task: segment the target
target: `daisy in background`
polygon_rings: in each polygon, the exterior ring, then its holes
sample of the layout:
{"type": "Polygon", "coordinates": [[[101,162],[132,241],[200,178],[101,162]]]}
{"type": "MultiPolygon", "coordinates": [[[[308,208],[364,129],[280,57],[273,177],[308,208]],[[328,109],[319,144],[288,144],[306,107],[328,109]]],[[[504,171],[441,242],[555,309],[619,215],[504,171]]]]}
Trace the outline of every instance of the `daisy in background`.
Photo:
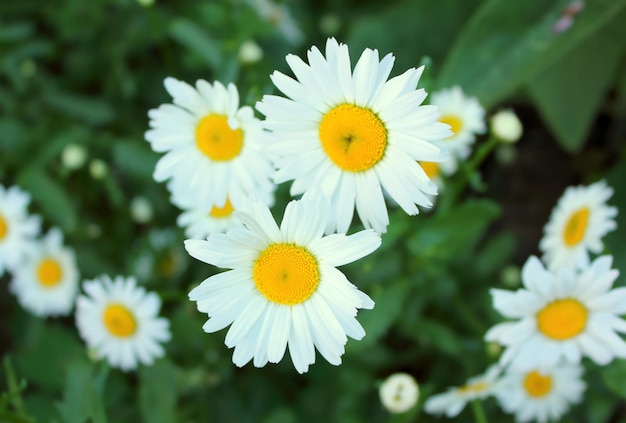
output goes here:
{"type": "Polygon", "coordinates": [[[417,403],[419,396],[419,386],[412,375],[405,373],[394,373],[385,379],[381,385],[379,391],[379,396],[382,404],[390,413],[405,413],[414,407],[417,403]]]}
{"type": "Polygon", "coordinates": [[[617,207],[607,206],[607,201],[613,194],[613,189],[607,185],[605,181],[600,181],[588,186],[575,186],[567,188],[552,211],[549,221],[544,228],[544,235],[540,242],[539,247],[543,253],[543,258],[550,269],[554,270],[568,266],[587,266],[590,260],[589,252],[600,254],[603,250],[602,237],[617,227],[614,219],[617,215],[617,207]]]}
{"type": "Polygon", "coordinates": [[[469,157],[477,135],[486,133],[485,111],[476,97],[467,97],[459,85],[433,93],[430,103],[438,107],[441,113],[439,121],[449,125],[453,135],[442,140],[435,141],[435,144],[451,152],[451,159],[441,164],[442,171],[448,175],[454,173],[458,166],[458,160],[464,160],[469,157]]]}
{"type": "Polygon", "coordinates": [[[120,368],[125,371],[137,368],[138,364],[151,365],[155,359],[164,355],[162,344],[170,339],[169,321],[158,316],[162,301],[156,293],[146,292],[144,288],[137,286],[135,278],[118,276],[113,281],[107,274],[96,279],[84,282],[85,295],[80,295],[77,301],[76,322],[80,335],[97,356],[105,358],[112,367],[120,368]]]}
{"type": "Polygon", "coordinates": [[[9,289],[16,295],[19,302],[24,308],[36,315],[41,317],[61,315],[67,315],[72,310],[78,290],[78,284],[79,276],[74,251],[63,246],[63,235],[59,229],[52,228],[42,240],[37,243],[33,251],[14,272],[14,276],[10,283],[9,289]]]}
{"type": "Polygon", "coordinates": [[[616,332],[626,333],[626,321],[619,316],[626,313],[626,287],[610,289],[620,273],[612,268],[612,256],[601,256],[584,269],[564,268],[555,273],[545,269],[539,258],[530,257],[522,268],[523,288],[513,292],[499,289],[491,289],[494,308],[506,317],[517,321],[497,324],[486,333],[485,340],[497,342],[507,347],[500,359],[502,365],[510,364],[521,371],[551,369],[562,359],[575,364],[579,363],[584,355],[600,365],[607,365],[615,357],[626,358],[626,343],[616,332]]]}
{"type": "Polygon", "coordinates": [[[509,368],[495,388],[493,393],[504,410],[509,413],[514,413],[518,422],[528,422],[533,420],[542,423],[546,423],[550,421],[558,421],[568,410],[572,404],[578,403],[582,400],[586,385],[582,379],[583,369],[581,365],[561,362],[551,369],[541,371],[534,369],[523,372],[509,368]]]}
{"type": "Polygon", "coordinates": [[[415,90],[423,69],[411,68],[403,74],[388,80],[394,61],[393,54],[388,54],[381,61],[377,50],[365,49],[352,71],[347,45],[338,43],[333,37],[326,42],[326,57],[314,46],[308,52],[308,64],[297,56],[289,55],[285,58],[295,75],[296,80],[276,71],[271,76],[272,81],[286,97],[267,95],[257,105],[257,109],[266,116],[264,126],[272,132],[268,149],[278,169],[274,178],[277,183],[293,180],[291,195],[299,195],[314,187],[321,187],[323,193],[331,199],[331,215],[325,233],[339,232],[344,233],[349,229],[355,209],[364,226],[383,234],[389,222],[383,191],[407,213],[413,215],[418,213],[418,207],[432,207],[428,195],[435,195],[437,190],[417,161],[443,162],[447,158],[446,153],[432,143],[452,135],[447,126],[437,121],[439,114],[437,107],[422,104],[427,95],[423,89],[415,90]]]}
{"type": "Polygon", "coordinates": [[[243,224],[230,230],[225,234],[213,233],[206,240],[187,240],[184,245],[192,257],[215,266],[231,270],[209,277],[189,293],[190,300],[197,302],[198,310],[209,315],[209,319],[202,328],[210,334],[231,325],[224,342],[230,348],[234,347],[233,362],[240,367],[252,360],[255,367],[281,362],[288,346],[292,361],[297,371],[304,374],[315,361],[315,348],[330,364],[339,365],[348,336],[359,341],[366,333],[356,319],[357,309],[364,308],[371,309],[374,305],[373,301],[348,281],[336,267],[355,261],[371,253],[381,245],[381,237],[372,230],[365,230],[349,236],[338,234],[323,236],[324,229],[331,214],[328,201],[318,190],[310,190],[299,200],[292,201],[287,205],[280,227],[276,224],[268,207],[261,202],[252,201],[245,212],[234,212],[243,224]]]}
{"type": "MultiPolygon", "coordinates": [[[[174,190],[170,189],[172,193],[171,202],[183,211],[177,218],[177,225],[185,230],[185,235],[190,238],[195,239],[206,239],[209,234],[219,232],[224,232],[241,222],[234,215],[234,210],[243,210],[250,198],[235,197],[234,204],[228,196],[225,204],[221,206],[213,204],[208,212],[206,206],[200,204],[196,201],[191,201],[187,198],[180,198],[174,190]]],[[[273,206],[274,202],[274,185],[272,185],[271,190],[265,191],[258,191],[253,195],[269,207],[273,206]]]]}
{"type": "Polygon", "coordinates": [[[444,393],[434,395],[428,398],[424,405],[424,409],[428,414],[439,415],[444,414],[446,417],[451,418],[457,416],[465,407],[470,402],[476,400],[483,400],[492,395],[501,371],[500,367],[496,365],[491,365],[485,373],[468,379],[464,386],[450,388],[444,393]]]}
{"type": "Polygon", "coordinates": [[[246,106],[239,108],[239,96],[236,86],[230,83],[226,88],[219,82],[209,83],[203,80],[196,81],[196,88],[168,76],[164,82],[166,90],[173,98],[174,104],[165,104],[149,111],[151,129],[146,132],[145,136],[154,151],[167,153],[157,162],[154,179],[159,182],[171,179],[169,189],[185,202],[203,206],[208,213],[213,206],[224,207],[228,196],[232,200],[241,201],[257,191],[265,192],[274,188],[270,178],[274,170],[271,164],[261,152],[264,135],[260,121],[254,117],[252,108],[246,106]]]}
{"type": "Polygon", "coordinates": [[[7,270],[11,271],[21,264],[27,255],[31,253],[35,245],[35,237],[39,235],[41,223],[41,219],[37,216],[29,216],[27,208],[30,202],[30,195],[24,191],[15,186],[7,188],[0,184],[0,277],[7,270]]]}

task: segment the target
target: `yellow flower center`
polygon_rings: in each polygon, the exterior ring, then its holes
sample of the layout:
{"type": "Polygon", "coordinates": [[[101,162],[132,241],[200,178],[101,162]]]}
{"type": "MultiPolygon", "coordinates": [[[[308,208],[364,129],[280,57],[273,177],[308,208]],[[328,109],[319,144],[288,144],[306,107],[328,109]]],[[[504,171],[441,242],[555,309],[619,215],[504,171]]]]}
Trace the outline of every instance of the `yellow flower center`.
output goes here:
{"type": "Polygon", "coordinates": [[[584,207],[571,215],[565,226],[563,233],[563,240],[567,246],[571,247],[579,243],[584,236],[588,224],[588,220],[590,212],[589,208],[584,207]]]}
{"type": "Polygon", "coordinates": [[[440,168],[438,163],[432,162],[419,162],[420,165],[426,174],[430,179],[434,179],[440,175],[440,168]]]}
{"type": "Polygon", "coordinates": [[[47,258],[42,260],[37,268],[37,276],[39,283],[45,287],[51,287],[57,285],[61,281],[62,275],[62,271],[61,267],[55,259],[47,258]]]}
{"type": "Polygon", "coordinates": [[[295,305],[305,301],[316,291],[320,278],[317,260],[306,248],[294,244],[282,243],[277,243],[270,245],[260,253],[253,266],[253,279],[258,290],[269,300],[279,304],[288,305],[295,305]]]}
{"type": "Polygon", "coordinates": [[[557,340],[565,340],[573,337],[581,333],[584,329],[586,325],[588,314],[587,309],[578,301],[574,299],[563,299],[552,302],[546,306],[537,313],[537,323],[539,331],[548,337],[557,340]]]}
{"type": "Polygon", "coordinates": [[[7,225],[2,215],[0,215],[0,240],[2,240],[6,235],[8,231],[7,225]]]}
{"type": "Polygon", "coordinates": [[[225,204],[222,206],[213,205],[213,206],[210,212],[210,216],[216,218],[224,218],[229,216],[233,213],[234,209],[231,202],[230,202],[229,198],[227,198],[225,204]]]}
{"type": "Polygon", "coordinates": [[[487,382],[476,382],[478,383],[469,384],[458,388],[458,391],[463,394],[476,393],[481,392],[485,390],[490,386],[487,382]]]}
{"type": "Polygon", "coordinates": [[[458,117],[454,115],[444,115],[440,117],[439,121],[443,123],[448,124],[451,128],[452,133],[453,131],[453,135],[447,139],[452,138],[462,130],[463,124],[462,120],[458,117]]]}
{"type": "Polygon", "coordinates": [[[222,115],[210,114],[200,120],[195,131],[196,144],[199,150],[211,159],[215,161],[229,161],[239,154],[243,145],[243,131],[240,129],[233,129],[229,126],[227,117],[222,115]]]}
{"type": "Polygon", "coordinates": [[[531,371],[525,376],[524,381],[524,387],[529,395],[533,397],[542,397],[546,395],[551,391],[552,385],[552,378],[549,376],[545,376],[536,371],[531,371]]]}
{"type": "Polygon", "coordinates": [[[137,324],[134,315],[128,308],[120,304],[109,304],[104,311],[103,319],[105,327],[112,335],[123,338],[130,336],[136,332],[137,324]]]}
{"type": "Polygon", "coordinates": [[[369,109],[351,104],[341,104],[328,111],[323,117],[319,127],[319,138],[325,152],[333,163],[345,171],[360,172],[370,169],[382,159],[387,145],[387,131],[383,123],[377,115],[369,109]]]}

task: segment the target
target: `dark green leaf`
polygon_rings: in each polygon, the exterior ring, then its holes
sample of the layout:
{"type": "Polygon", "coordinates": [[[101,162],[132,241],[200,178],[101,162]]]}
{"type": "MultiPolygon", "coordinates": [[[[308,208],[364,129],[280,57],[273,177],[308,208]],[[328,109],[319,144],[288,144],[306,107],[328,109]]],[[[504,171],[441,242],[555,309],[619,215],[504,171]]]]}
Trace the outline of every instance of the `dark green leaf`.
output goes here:
{"type": "Polygon", "coordinates": [[[206,64],[215,70],[219,68],[222,62],[222,54],[219,46],[204,29],[192,21],[184,18],[180,18],[172,22],[170,29],[171,36],[190,51],[196,54],[204,60],[206,64]]]}
{"type": "Polygon", "coordinates": [[[587,137],[591,125],[612,83],[625,50],[626,27],[623,23],[626,13],[621,13],[607,28],[582,41],[579,46],[536,75],[529,81],[528,88],[530,94],[547,124],[556,136],[562,147],[571,152],[578,151],[587,137]]]}
{"type": "Polygon", "coordinates": [[[179,421],[176,417],[177,386],[176,377],[176,369],[170,361],[164,359],[156,361],[152,366],[146,367],[142,367],[140,371],[140,380],[139,397],[142,416],[145,423],[169,423],[179,421]]]}
{"type": "Polygon", "coordinates": [[[437,82],[440,88],[459,84],[470,94],[477,96],[488,109],[512,93],[536,73],[574,49],[584,40],[599,30],[626,6],[626,0],[587,0],[583,10],[576,18],[573,26],[561,34],[554,32],[554,26],[571,0],[564,0],[553,2],[491,0],[484,3],[465,26],[459,35],[443,66],[437,82]]]}

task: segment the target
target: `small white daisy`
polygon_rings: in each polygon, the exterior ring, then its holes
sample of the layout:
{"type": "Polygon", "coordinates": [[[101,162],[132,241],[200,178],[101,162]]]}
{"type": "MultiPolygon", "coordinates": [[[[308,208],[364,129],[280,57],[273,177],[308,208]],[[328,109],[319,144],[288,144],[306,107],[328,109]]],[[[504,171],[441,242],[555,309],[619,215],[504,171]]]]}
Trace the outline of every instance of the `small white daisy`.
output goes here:
{"type": "MultiPolygon", "coordinates": [[[[177,219],[177,225],[185,230],[185,235],[190,238],[195,239],[206,239],[209,234],[219,232],[225,232],[236,225],[240,224],[239,220],[235,217],[234,211],[238,210],[242,211],[249,201],[249,197],[244,199],[234,200],[235,205],[228,196],[226,202],[223,206],[213,205],[208,212],[205,206],[201,206],[195,201],[191,203],[185,198],[180,198],[172,191],[171,202],[183,211],[177,219]]],[[[253,196],[263,202],[270,208],[274,203],[274,193],[272,188],[272,191],[257,191],[253,196]]]]}
{"type": "Polygon", "coordinates": [[[496,386],[493,393],[504,410],[509,413],[514,413],[518,422],[528,422],[534,420],[540,423],[545,423],[549,421],[558,421],[568,410],[571,405],[578,403],[582,400],[586,384],[582,379],[583,369],[580,365],[562,362],[549,370],[540,370],[534,369],[522,372],[509,368],[500,381],[496,386]]]}
{"type": "Polygon", "coordinates": [[[67,315],[73,307],[78,289],[79,276],[74,251],[63,246],[63,236],[59,229],[53,228],[48,233],[36,246],[31,255],[14,272],[14,277],[10,284],[10,289],[17,297],[20,304],[35,315],[42,317],[60,315],[67,315]]]}
{"type": "Polygon", "coordinates": [[[418,213],[417,205],[430,208],[432,204],[427,195],[437,194],[437,186],[430,181],[417,161],[443,162],[447,158],[446,153],[431,143],[451,135],[448,126],[436,121],[440,115],[436,106],[422,105],[427,92],[415,89],[423,70],[413,68],[400,75],[388,80],[394,61],[393,54],[388,54],[381,61],[377,50],[366,49],[352,70],[347,46],[330,37],[326,44],[326,57],[314,46],[308,52],[308,64],[297,56],[288,55],[286,59],[297,79],[293,79],[277,71],[270,76],[277,88],[287,97],[267,95],[257,105],[257,109],[266,116],[265,127],[272,131],[268,149],[278,169],[274,179],[279,183],[293,180],[290,193],[294,195],[302,194],[312,187],[319,187],[331,200],[332,219],[328,223],[325,233],[345,232],[349,229],[355,209],[364,226],[383,234],[389,222],[383,191],[407,213],[413,215],[418,213]]]}
{"type": "Polygon", "coordinates": [[[348,336],[359,341],[366,333],[355,318],[358,308],[373,308],[374,302],[350,283],[336,267],[352,262],[370,253],[381,245],[380,236],[370,229],[347,236],[343,234],[323,235],[330,214],[328,201],[317,189],[306,193],[301,200],[289,202],[279,229],[269,209],[262,202],[252,201],[245,212],[234,212],[244,225],[232,229],[225,234],[210,234],[207,240],[186,240],[185,246],[190,255],[206,263],[231,270],[209,277],[189,293],[190,300],[197,302],[198,310],[208,314],[209,319],[203,327],[206,332],[216,332],[232,324],[226,336],[225,343],[230,349],[234,347],[233,362],[239,367],[252,360],[256,367],[281,361],[288,345],[292,361],[297,371],[303,374],[315,360],[315,347],[332,365],[339,365],[348,336]]]}
{"type": "Polygon", "coordinates": [[[382,404],[390,413],[405,413],[414,407],[418,400],[419,396],[419,387],[412,375],[405,373],[396,373],[389,376],[381,385],[379,391],[379,396],[382,404]]]}
{"type": "Polygon", "coordinates": [[[246,198],[255,192],[272,190],[273,184],[270,178],[274,170],[270,162],[261,151],[264,135],[260,121],[254,117],[252,108],[246,106],[239,108],[239,96],[236,86],[230,83],[226,88],[219,82],[209,83],[203,80],[196,81],[196,88],[168,76],[164,83],[175,104],[165,104],[149,111],[151,129],[146,132],[145,137],[151,144],[153,150],[166,153],[157,163],[153,178],[160,182],[172,178],[169,187],[179,197],[206,207],[207,213],[213,205],[223,206],[228,198],[246,198]]]}
{"type": "MultiPolygon", "coordinates": [[[[434,141],[437,145],[448,150],[451,154],[453,158],[464,160],[468,158],[471,152],[471,148],[475,141],[476,135],[485,133],[486,129],[485,120],[485,111],[476,97],[467,97],[459,86],[453,87],[432,93],[431,103],[439,108],[441,115],[439,121],[450,125],[453,135],[440,141],[434,141]]],[[[448,166],[445,170],[448,174],[456,170],[448,166]]]]}
{"type": "Polygon", "coordinates": [[[161,343],[168,341],[171,337],[168,320],[158,316],[161,305],[160,297],[155,292],[146,292],[143,287],[137,286],[135,278],[118,276],[113,280],[106,274],[94,280],[84,282],[83,285],[86,295],[80,295],[77,301],[76,322],[80,335],[90,348],[94,350],[99,357],[104,357],[112,367],[120,368],[125,371],[135,369],[139,363],[150,366],[155,359],[164,355],[164,350],[161,343]]]}
{"type": "Polygon", "coordinates": [[[444,414],[446,417],[451,418],[457,416],[464,408],[466,404],[474,400],[482,400],[492,395],[495,385],[497,384],[500,373],[500,367],[494,364],[483,374],[468,379],[464,386],[449,388],[447,392],[431,396],[424,404],[424,411],[430,414],[437,415],[444,414]]]}
{"type": "Polygon", "coordinates": [[[539,247],[544,254],[543,259],[552,270],[567,266],[587,266],[590,260],[589,252],[600,254],[603,250],[602,237],[617,227],[614,219],[617,215],[617,207],[607,206],[607,200],[613,195],[613,189],[607,185],[605,181],[600,181],[588,186],[575,186],[567,188],[552,211],[550,219],[544,228],[544,235],[540,242],[539,247]]]}
{"type": "Polygon", "coordinates": [[[21,264],[25,257],[34,249],[35,245],[34,239],[40,233],[41,219],[37,216],[29,216],[27,209],[30,202],[30,195],[17,187],[14,186],[7,188],[0,184],[0,276],[7,270],[11,271],[21,264]]]}
{"type": "Polygon", "coordinates": [[[587,356],[600,365],[606,365],[615,357],[626,358],[626,343],[616,332],[626,333],[626,320],[618,317],[626,312],[626,287],[610,289],[620,273],[612,268],[612,256],[601,256],[584,269],[564,268],[555,273],[546,270],[540,260],[535,257],[529,257],[522,270],[523,288],[514,292],[497,289],[491,289],[494,307],[504,316],[518,321],[500,323],[489,330],[485,336],[485,340],[498,342],[507,347],[500,360],[503,365],[509,363],[523,371],[533,369],[550,369],[562,359],[572,363],[579,363],[582,356],[587,356]]]}

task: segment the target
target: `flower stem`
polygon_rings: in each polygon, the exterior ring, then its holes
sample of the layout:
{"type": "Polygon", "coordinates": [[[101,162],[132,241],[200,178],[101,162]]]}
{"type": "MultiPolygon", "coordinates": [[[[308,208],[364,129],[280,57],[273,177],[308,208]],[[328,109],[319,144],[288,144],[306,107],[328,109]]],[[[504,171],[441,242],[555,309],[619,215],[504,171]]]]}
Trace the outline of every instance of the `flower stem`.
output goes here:
{"type": "Polygon", "coordinates": [[[471,401],[471,405],[475,419],[476,423],[488,423],[482,404],[481,400],[476,399],[476,400],[471,401]]]}

